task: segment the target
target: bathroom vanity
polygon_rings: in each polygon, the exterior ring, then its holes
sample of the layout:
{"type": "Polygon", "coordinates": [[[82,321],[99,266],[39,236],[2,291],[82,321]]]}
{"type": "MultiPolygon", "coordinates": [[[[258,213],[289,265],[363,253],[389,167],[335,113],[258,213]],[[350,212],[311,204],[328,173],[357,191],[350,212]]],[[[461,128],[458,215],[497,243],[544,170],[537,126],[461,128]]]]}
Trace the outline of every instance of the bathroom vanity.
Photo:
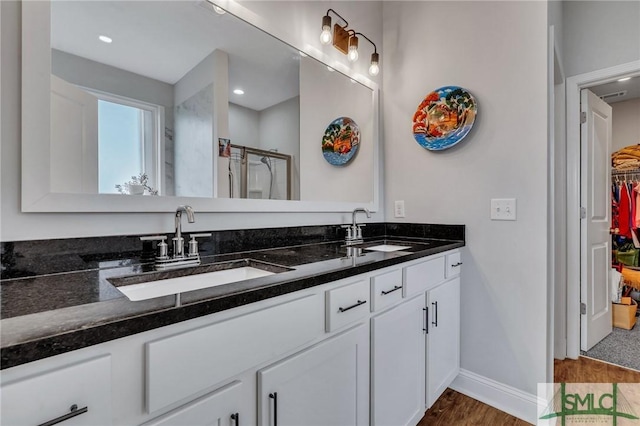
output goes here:
{"type": "Polygon", "coordinates": [[[180,307],[170,295],[135,303],[122,296],[94,303],[3,319],[2,424],[11,424],[127,424],[164,425],[204,424],[239,425],[298,425],[302,424],[343,425],[415,425],[458,373],[461,251],[465,241],[421,238],[396,239],[386,236],[378,241],[367,241],[348,257],[343,242],[330,242],[241,254],[259,260],[284,259],[283,251],[289,252],[289,271],[182,294],[180,307]],[[66,317],[66,309],[78,314],[75,309],[85,309],[88,323],[69,318],[70,329],[49,335],[18,337],[24,322],[66,317]],[[396,245],[410,248],[388,252],[366,249],[370,247],[396,245]]]}

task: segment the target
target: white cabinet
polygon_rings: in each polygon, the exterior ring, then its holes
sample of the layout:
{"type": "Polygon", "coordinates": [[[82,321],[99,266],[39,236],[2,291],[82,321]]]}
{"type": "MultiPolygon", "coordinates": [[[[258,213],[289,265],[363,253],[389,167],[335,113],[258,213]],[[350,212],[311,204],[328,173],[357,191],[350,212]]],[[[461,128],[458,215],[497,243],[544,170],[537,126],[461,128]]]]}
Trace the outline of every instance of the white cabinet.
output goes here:
{"type": "Polygon", "coordinates": [[[402,290],[403,286],[401,269],[394,269],[371,277],[371,311],[374,312],[379,311],[402,300],[402,290]]]}
{"type": "Polygon", "coordinates": [[[246,426],[254,423],[248,416],[244,417],[250,410],[245,408],[249,401],[243,398],[242,389],[243,383],[240,381],[234,381],[226,386],[187,405],[179,408],[167,414],[144,424],[144,426],[239,426],[241,425],[246,426]],[[240,423],[241,418],[244,420],[240,423]]]}
{"type": "Polygon", "coordinates": [[[58,423],[65,426],[96,425],[112,425],[111,400],[111,359],[109,354],[101,357],[61,367],[34,375],[2,383],[1,424],[7,426],[53,424],[58,423]]]}
{"type": "Polygon", "coordinates": [[[313,294],[301,298],[265,308],[199,328],[146,343],[146,387],[147,409],[151,413],[203,391],[248,369],[267,361],[274,359],[300,347],[322,334],[323,328],[323,304],[320,296],[313,294]]]}
{"type": "Polygon", "coordinates": [[[372,358],[371,401],[371,426],[415,426],[425,413],[425,328],[424,295],[419,295],[371,319],[371,346],[372,358]]]}
{"type": "Polygon", "coordinates": [[[369,316],[369,308],[367,304],[370,296],[369,284],[367,280],[362,279],[355,282],[330,290],[326,292],[326,331],[331,332],[369,316]]]}
{"type": "Polygon", "coordinates": [[[369,326],[363,324],[321,342],[258,372],[258,424],[262,426],[340,426],[351,425],[364,426],[369,424],[368,406],[369,384],[369,326]]]}
{"type": "Polygon", "coordinates": [[[427,292],[428,321],[427,346],[427,407],[431,406],[451,383],[459,373],[460,347],[460,277],[445,282],[427,292]]]}

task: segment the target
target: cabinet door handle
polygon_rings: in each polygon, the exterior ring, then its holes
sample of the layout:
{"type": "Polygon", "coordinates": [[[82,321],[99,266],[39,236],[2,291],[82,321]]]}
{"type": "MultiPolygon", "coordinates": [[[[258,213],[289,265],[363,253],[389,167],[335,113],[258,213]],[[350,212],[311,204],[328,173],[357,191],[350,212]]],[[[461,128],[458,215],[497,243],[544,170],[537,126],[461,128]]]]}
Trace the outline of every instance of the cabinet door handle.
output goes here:
{"type": "Polygon", "coordinates": [[[269,398],[273,399],[274,401],[274,411],[273,409],[274,415],[274,421],[273,426],[277,426],[277,422],[278,418],[277,413],[277,392],[274,392],[269,394],[269,398]]]}
{"type": "Polygon", "coordinates": [[[457,264],[452,264],[451,267],[458,267],[462,265],[464,263],[460,262],[455,263],[457,264]]]}
{"type": "Polygon", "coordinates": [[[393,289],[386,291],[382,290],[381,293],[382,295],[386,295],[396,291],[402,288],[402,286],[394,286],[393,289]]]}
{"type": "Polygon", "coordinates": [[[352,309],[367,303],[366,301],[357,300],[357,303],[354,304],[345,308],[340,307],[338,310],[340,313],[345,312],[352,309]]]}
{"type": "Polygon", "coordinates": [[[424,325],[423,330],[427,335],[428,333],[428,307],[423,308],[423,310],[425,312],[424,319],[424,325]]]}
{"type": "Polygon", "coordinates": [[[235,426],[240,426],[239,419],[239,413],[235,413],[230,415],[231,419],[234,420],[235,424],[235,426]]]}
{"type": "Polygon", "coordinates": [[[432,306],[434,306],[434,313],[433,313],[435,321],[432,321],[432,323],[436,328],[438,325],[438,302],[436,301],[437,302],[432,302],[432,306]]]}
{"type": "Polygon", "coordinates": [[[70,408],[70,412],[66,414],[46,422],[37,426],[51,426],[60,423],[77,416],[82,414],[88,412],[88,407],[78,409],[78,405],[74,404],[70,408]]]}

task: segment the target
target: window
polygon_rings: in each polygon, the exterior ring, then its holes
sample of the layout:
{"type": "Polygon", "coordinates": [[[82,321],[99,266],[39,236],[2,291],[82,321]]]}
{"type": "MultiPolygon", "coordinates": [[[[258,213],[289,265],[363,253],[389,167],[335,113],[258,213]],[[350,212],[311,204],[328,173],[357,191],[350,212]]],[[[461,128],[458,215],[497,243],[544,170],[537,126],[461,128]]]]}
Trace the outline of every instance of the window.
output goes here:
{"type": "Polygon", "coordinates": [[[99,193],[118,193],[117,185],[121,185],[131,180],[132,176],[137,176],[144,172],[148,177],[148,185],[157,190],[161,191],[162,162],[161,157],[163,145],[161,135],[163,108],[159,106],[147,104],[113,95],[93,92],[98,98],[98,165],[99,169],[98,178],[99,193]]]}

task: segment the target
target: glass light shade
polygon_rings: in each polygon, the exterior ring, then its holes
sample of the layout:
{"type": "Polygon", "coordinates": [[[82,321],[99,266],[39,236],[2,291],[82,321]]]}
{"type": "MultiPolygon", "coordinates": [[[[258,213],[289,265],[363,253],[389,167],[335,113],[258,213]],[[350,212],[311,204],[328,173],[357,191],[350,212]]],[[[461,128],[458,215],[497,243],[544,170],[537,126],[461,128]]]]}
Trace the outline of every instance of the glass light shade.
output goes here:
{"type": "Polygon", "coordinates": [[[379,74],[379,64],[378,66],[379,60],[379,54],[378,54],[374,52],[371,57],[371,64],[368,71],[370,75],[375,76],[379,74]]]}
{"type": "Polygon", "coordinates": [[[320,40],[323,45],[326,45],[331,43],[332,39],[332,35],[330,29],[330,27],[326,26],[328,27],[323,27],[323,29],[320,36],[320,40]]]}
{"type": "Polygon", "coordinates": [[[348,55],[347,54],[349,62],[353,62],[357,61],[359,54],[358,56],[358,52],[357,47],[352,45],[353,46],[349,46],[348,55]]]}

